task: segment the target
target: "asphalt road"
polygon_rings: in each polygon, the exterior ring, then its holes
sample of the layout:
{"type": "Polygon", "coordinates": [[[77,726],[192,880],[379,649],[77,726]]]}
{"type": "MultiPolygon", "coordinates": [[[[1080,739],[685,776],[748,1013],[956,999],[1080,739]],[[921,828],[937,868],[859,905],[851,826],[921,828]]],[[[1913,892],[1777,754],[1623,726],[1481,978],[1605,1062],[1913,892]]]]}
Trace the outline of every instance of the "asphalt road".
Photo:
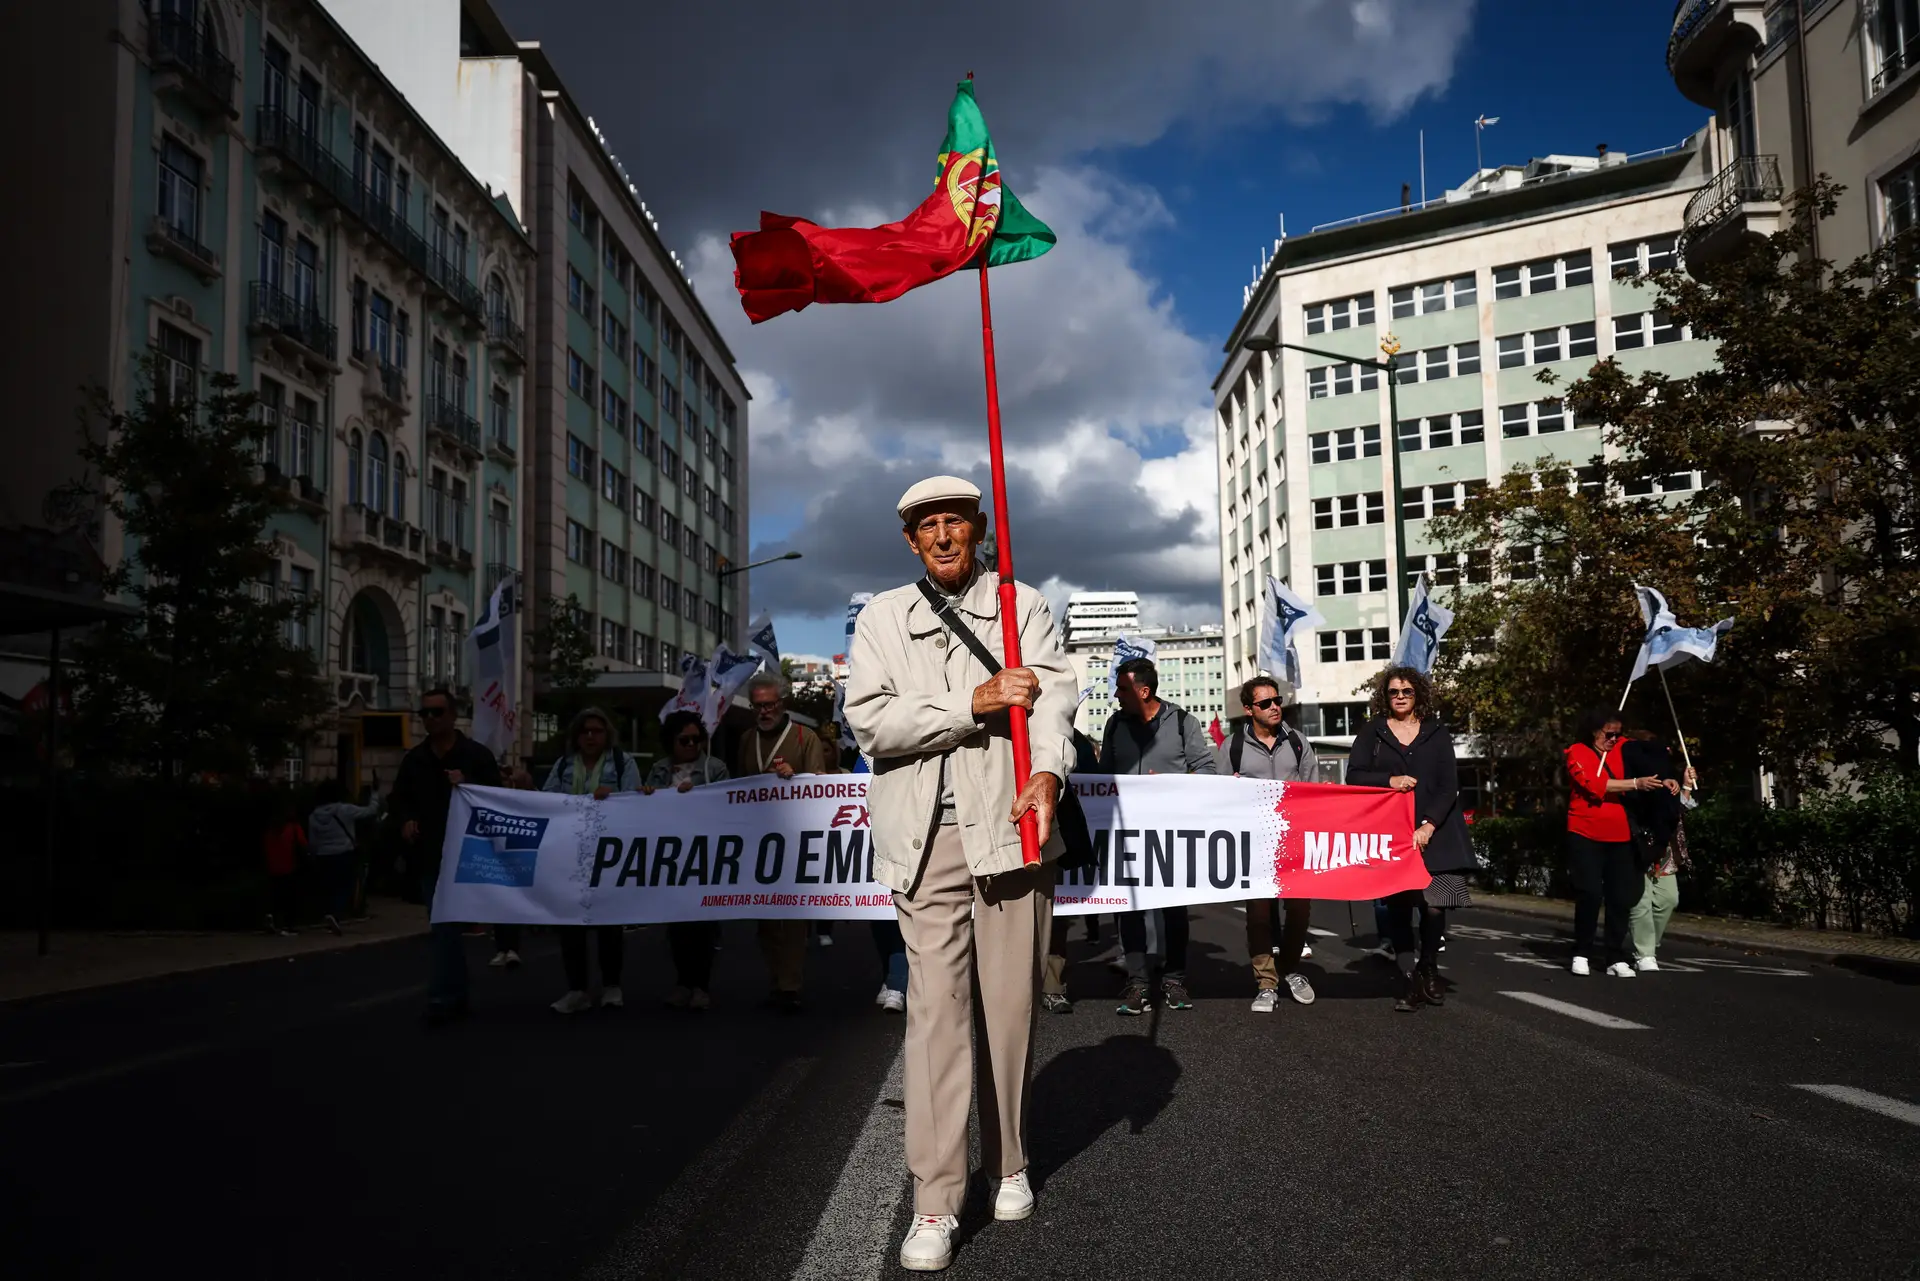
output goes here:
{"type": "MultiPolygon", "coordinates": [[[[1574,979],[1550,924],[1485,912],[1457,912],[1444,968],[1457,987],[1446,1008],[1394,1014],[1389,966],[1348,942],[1345,905],[1321,904],[1309,973],[1321,999],[1255,1016],[1236,911],[1209,907],[1195,921],[1192,1011],[1128,1020],[1111,1014],[1117,984],[1072,930],[1074,1015],[1042,1017],[1031,1110],[1038,1213],[1024,1224],[992,1224],[977,1187],[952,1276],[989,1278],[1271,1277],[1920,1278],[1920,986],[1802,962],[1680,943],[1659,976],[1574,979]]],[[[763,978],[750,927],[728,927],[715,1009],[699,1016],[661,1008],[669,971],[661,930],[629,934],[628,1009],[562,1019],[545,1008],[562,986],[551,942],[536,941],[521,972],[489,971],[473,939],[476,1018],[432,1034],[416,1026],[426,947],[413,940],[0,1007],[0,1274],[21,1277],[618,1279],[887,1277],[911,1206],[900,1155],[897,1057],[903,1022],[871,1005],[879,974],[865,926],[841,923],[835,947],[812,952],[807,1013],[785,1018],[756,1008],[763,978]]]]}

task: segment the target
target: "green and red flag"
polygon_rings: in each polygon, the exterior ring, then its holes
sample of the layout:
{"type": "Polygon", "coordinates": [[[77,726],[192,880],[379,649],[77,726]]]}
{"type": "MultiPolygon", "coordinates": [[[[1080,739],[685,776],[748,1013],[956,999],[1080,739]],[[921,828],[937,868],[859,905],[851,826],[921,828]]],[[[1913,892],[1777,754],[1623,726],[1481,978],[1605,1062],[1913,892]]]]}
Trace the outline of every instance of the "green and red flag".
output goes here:
{"type": "Polygon", "coordinates": [[[760,231],[734,233],[731,244],[743,309],[754,323],[816,303],[885,302],[977,262],[984,246],[987,265],[996,266],[1038,257],[1057,242],[1052,229],[1029,213],[1002,181],[999,164],[970,79],[956,86],[933,193],[902,221],[871,228],[823,228],[807,220],[762,212],[760,231]]]}

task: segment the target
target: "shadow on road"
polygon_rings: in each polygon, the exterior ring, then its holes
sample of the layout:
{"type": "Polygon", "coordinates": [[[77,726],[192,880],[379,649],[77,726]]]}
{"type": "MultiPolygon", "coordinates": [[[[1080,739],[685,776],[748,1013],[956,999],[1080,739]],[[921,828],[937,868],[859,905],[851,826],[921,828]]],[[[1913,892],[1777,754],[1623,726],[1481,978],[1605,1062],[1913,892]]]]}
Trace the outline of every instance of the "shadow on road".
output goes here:
{"type": "Polygon", "coordinates": [[[1035,1188],[1044,1188],[1049,1177],[1086,1150],[1117,1123],[1127,1122],[1129,1134],[1138,1135],[1154,1122],[1171,1101],[1182,1069],[1172,1052],[1157,1042],[1161,1011],[1155,1010],[1139,1033],[1119,1033],[1098,1044],[1070,1049],[1057,1054],[1034,1078],[1029,1095],[1031,1175],[1035,1188]]]}

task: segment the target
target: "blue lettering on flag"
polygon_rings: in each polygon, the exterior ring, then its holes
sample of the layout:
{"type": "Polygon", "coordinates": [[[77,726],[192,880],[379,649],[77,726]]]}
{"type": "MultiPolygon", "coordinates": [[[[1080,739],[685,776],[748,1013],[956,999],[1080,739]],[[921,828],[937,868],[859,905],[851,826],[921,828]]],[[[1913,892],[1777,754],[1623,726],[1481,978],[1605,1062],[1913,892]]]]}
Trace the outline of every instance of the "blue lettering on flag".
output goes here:
{"type": "Polygon", "coordinates": [[[455,882],[527,888],[533,886],[539,846],[547,826],[548,819],[509,814],[477,807],[471,816],[462,842],[455,882]]]}

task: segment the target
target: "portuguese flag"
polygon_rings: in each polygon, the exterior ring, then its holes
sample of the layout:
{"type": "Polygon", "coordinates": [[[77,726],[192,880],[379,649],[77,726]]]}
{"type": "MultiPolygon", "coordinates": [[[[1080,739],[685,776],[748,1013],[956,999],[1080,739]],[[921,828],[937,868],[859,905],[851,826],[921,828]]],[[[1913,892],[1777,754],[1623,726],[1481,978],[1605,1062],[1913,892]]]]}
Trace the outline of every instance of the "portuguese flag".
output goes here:
{"type": "Polygon", "coordinates": [[[1028,212],[1003,182],[989,134],[969,79],[957,85],[932,195],[902,221],[871,228],[823,228],[807,220],[762,212],[760,231],[734,233],[731,244],[743,309],[754,323],[816,303],[885,302],[977,262],[983,250],[989,266],[1037,258],[1057,241],[1052,230],[1028,212]]]}

